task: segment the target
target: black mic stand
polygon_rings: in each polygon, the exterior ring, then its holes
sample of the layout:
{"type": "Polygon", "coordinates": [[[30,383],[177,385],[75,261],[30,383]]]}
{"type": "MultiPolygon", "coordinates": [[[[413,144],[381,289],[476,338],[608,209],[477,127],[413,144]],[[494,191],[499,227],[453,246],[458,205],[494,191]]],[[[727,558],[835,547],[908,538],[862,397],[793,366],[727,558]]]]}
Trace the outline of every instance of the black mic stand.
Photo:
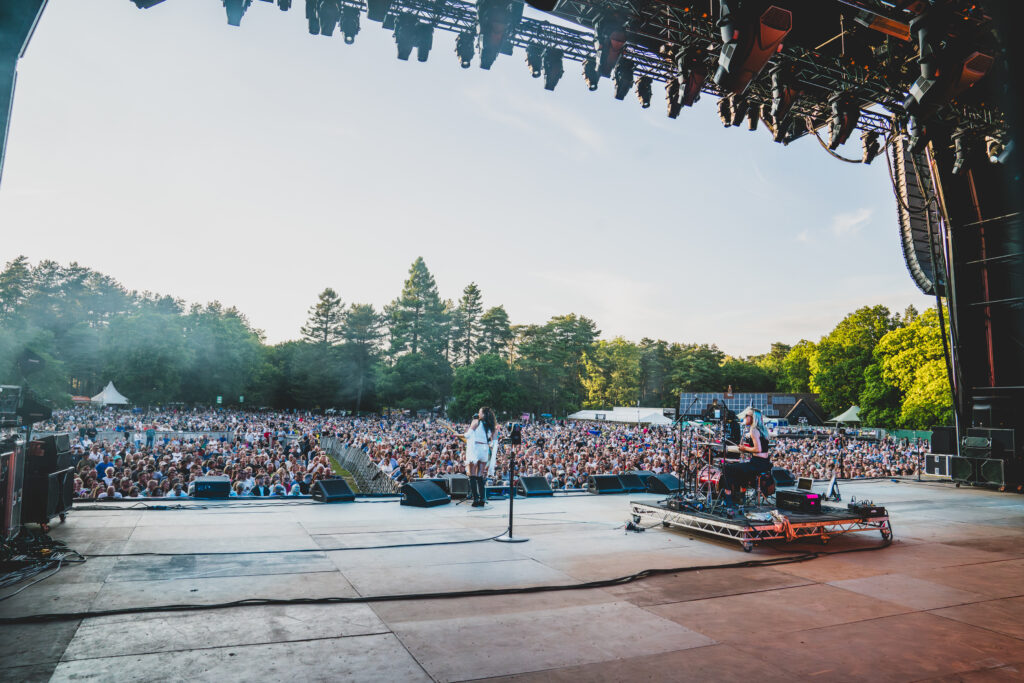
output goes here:
{"type": "MultiPolygon", "coordinates": [[[[513,536],[513,519],[515,492],[515,455],[514,450],[511,450],[509,456],[509,523],[506,532],[500,537],[492,539],[499,542],[516,543],[527,542],[528,538],[513,536]]],[[[499,441],[499,450],[501,444],[510,443],[512,439],[503,439],[499,441]]]]}

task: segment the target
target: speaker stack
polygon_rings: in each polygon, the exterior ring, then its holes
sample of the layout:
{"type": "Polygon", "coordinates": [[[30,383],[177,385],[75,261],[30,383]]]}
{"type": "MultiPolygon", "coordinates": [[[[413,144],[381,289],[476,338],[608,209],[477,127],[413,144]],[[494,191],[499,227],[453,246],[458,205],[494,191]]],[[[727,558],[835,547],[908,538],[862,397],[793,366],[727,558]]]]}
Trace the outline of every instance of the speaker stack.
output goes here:
{"type": "Polygon", "coordinates": [[[29,442],[25,459],[25,471],[21,513],[21,523],[35,523],[46,526],[55,517],[59,516],[62,520],[73,503],[74,470],[71,465],[70,439],[68,434],[57,434],[29,442]]]}
{"type": "Polygon", "coordinates": [[[1015,451],[1014,429],[969,428],[966,435],[960,441],[960,456],[950,456],[948,460],[949,475],[954,482],[996,486],[1006,486],[1008,470],[1014,466],[1015,451]]]}
{"type": "Polygon", "coordinates": [[[9,541],[14,539],[20,531],[22,515],[25,450],[24,440],[13,437],[0,441],[0,541],[9,541]]]}

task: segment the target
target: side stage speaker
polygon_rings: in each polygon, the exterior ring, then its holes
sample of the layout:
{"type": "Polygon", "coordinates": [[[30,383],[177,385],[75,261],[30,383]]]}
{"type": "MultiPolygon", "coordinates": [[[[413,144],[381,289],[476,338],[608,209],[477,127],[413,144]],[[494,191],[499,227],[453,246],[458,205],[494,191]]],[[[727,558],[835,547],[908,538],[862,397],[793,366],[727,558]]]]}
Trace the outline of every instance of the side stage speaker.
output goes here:
{"type": "Polygon", "coordinates": [[[625,491],[618,475],[591,475],[588,479],[588,491],[593,494],[611,494],[624,493],[625,491]]]}
{"type": "Polygon", "coordinates": [[[26,467],[26,473],[43,475],[67,468],[72,466],[70,448],[70,439],[67,433],[48,436],[29,442],[27,446],[26,467]]]}
{"type": "Polygon", "coordinates": [[[821,495],[807,491],[793,490],[786,490],[778,489],[775,494],[776,502],[776,507],[780,510],[784,510],[809,514],[821,514],[821,495]]]}
{"type": "Polygon", "coordinates": [[[925,474],[940,476],[950,476],[950,461],[953,456],[947,455],[939,455],[927,454],[925,457],[925,474]]]}
{"type": "Polygon", "coordinates": [[[646,487],[641,477],[634,473],[630,472],[626,472],[617,476],[624,491],[630,493],[642,493],[646,492],[646,487]]]}
{"type": "Polygon", "coordinates": [[[215,499],[218,498],[229,498],[231,483],[229,477],[209,476],[196,477],[192,494],[192,497],[197,498],[215,499]]]}
{"type": "Polygon", "coordinates": [[[1000,486],[1004,486],[1006,482],[1005,471],[1005,461],[997,458],[982,458],[949,456],[949,475],[954,482],[1000,486]]]}
{"type": "Polygon", "coordinates": [[[73,495],[74,470],[70,468],[47,474],[25,475],[21,515],[22,523],[48,524],[54,517],[65,514],[72,506],[73,495]]]}
{"type": "Polygon", "coordinates": [[[671,494],[676,492],[680,487],[679,479],[673,474],[665,473],[660,473],[644,478],[647,491],[651,493],[662,494],[671,494]]]}
{"type": "Polygon", "coordinates": [[[933,427],[930,443],[930,449],[932,454],[957,454],[956,443],[956,432],[954,427],[940,427],[933,427]]]}
{"type": "Polygon", "coordinates": [[[553,491],[545,477],[541,476],[529,476],[525,477],[521,477],[517,485],[517,492],[524,497],[549,496],[553,496],[553,491]]]}
{"type": "Polygon", "coordinates": [[[318,480],[311,491],[311,497],[315,500],[325,503],[346,502],[351,502],[355,500],[355,495],[345,480],[341,478],[336,479],[318,480]]]}
{"type": "Polygon", "coordinates": [[[401,499],[400,504],[404,506],[425,507],[431,507],[451,503],[451,498],[439,485],[432,481],[414,481],[403,485],[401,492],[401,499]]]}

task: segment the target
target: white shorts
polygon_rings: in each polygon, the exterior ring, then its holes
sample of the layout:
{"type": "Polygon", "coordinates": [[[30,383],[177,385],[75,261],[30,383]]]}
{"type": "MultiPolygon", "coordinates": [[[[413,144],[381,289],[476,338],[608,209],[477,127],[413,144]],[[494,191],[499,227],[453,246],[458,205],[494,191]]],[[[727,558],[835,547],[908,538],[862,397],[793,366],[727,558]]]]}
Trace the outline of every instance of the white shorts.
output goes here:
{"type": "Polygon", "coordinates": [[[489,450],[482,444],[480,448],[468,449],[466,455],[466,460],[467,464],[477,463],[475,462],[486,463],[489,459],[489,450]]]}

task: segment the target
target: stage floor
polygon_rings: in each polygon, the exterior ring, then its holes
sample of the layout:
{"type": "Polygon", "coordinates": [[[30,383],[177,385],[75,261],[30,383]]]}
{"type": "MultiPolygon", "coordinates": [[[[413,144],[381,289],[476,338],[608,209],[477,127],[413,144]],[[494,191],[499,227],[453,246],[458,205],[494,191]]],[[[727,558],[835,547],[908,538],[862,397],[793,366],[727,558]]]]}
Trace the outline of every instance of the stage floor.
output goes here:
{"type": "MultiPolygon", "coordinates": [[[[895,541],[885,550],[835,555],[782,566],[715,569],[659,576],[609,588],[498,596],[359,604],[263,606],[174,613],[149,613],[1,627],[0,679],[13,681],[86,679],[140,681],[199,680],[461,681],[483,679],[594,681],[694,680],[785,681],[1021,680],[1024,676],[1024,496],[934,483],[881,481],[841,484],[844,505],[854,495],[887,506],[895,541]]],[[[217,603],[249,598],[348,597],[579,583],[629,574],[643,569],[725,564],[783,556],[801,548],[827,552],[882,544],[878,532],[840,536],[824,547],[816,543],[759,545],[748,555],[736,544],[657,527],[640,534],[623,531],[632,500],[656,501],[655,495],[586,496],[516,499],[517,534],[530,538],[522,544],[481,543],[413,548],[322,551],[329,548],[474,539],[496,535],[506,526],[507,500],[477,511],[466,505],[420,509],[379,502],[330,505],[286,502],[272,508],[244,502],[193,510],[75,510],[52,534],[83,554],[314,549],[294,554],[91,558],[0,603],[0,616],[188,603],[217,603]]]]}

